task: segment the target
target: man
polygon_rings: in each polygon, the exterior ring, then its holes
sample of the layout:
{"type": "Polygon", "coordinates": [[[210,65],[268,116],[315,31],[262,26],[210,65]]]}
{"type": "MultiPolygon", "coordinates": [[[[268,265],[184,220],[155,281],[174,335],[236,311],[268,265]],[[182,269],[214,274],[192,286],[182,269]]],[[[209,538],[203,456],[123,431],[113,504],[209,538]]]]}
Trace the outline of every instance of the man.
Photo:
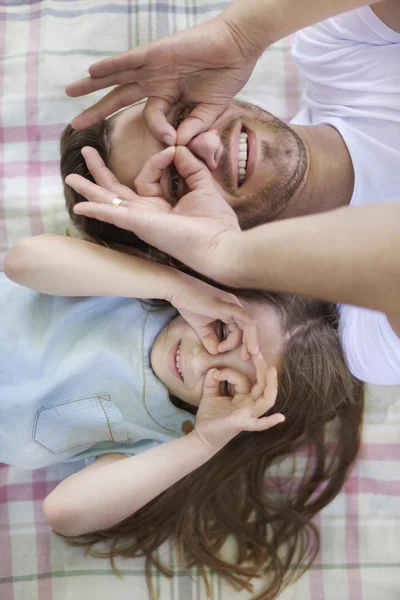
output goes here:
{"type": "MultiPolygon", "coordinates": [[[[398,173],[400,162],[400,2],[392,0],[342,15],[305,30],[298,35],[294,48],[294,54],[306,79],[303,107],[289,128],[256,108],[238,104],[231,105],[213,122],[214,131],[200,133],[187,143],[188,149],[206,164],[222,196],[234,208],[243,229],[274,219],[287,220],[258,228],[235,240],[242,251],[235,267],[225,262],[217,272],[213,253],[213,265],[207,263],[203,237],[203,255],[199,261],[200,249],[194,254],[194,240],[188,254],[188,244],[179,244],[175,235],[173,247],[162,233],[163,224],[151,217],[151,229],[138,216],[127,225],[141,237],[183,260],[182,248],[186,249],[184,261],[202,272],[238,286],[248,285],[311,295],[340,302],[342,339],[351,370],[362,379],[376,383],[400,383],[400,247],[398,231],[400,188],[398,173]],[[299,220],[290,218],[340,207],[345,209],[299,220]],[[355,308],[352,303],[374,308],[378,311],[355,308]],[[384,203],[356,210],[359,205],[384,203]],[[263,262],[255,267],[252,263],[258,256],[263,262]]],[[[123,125],[128,126],[130,108],[116,119],[109,164],[119,180],[130,185],[121,167],[130,150],[123,140],[123,125]]],[[[183,183],[170,169],[163,172],[160,182],[166,199],[171,202],[184,193],[183,183]]],[[[80,208],[77,212],[119,224],[122,214],[111,208],[91,205],[80,208]]],[[[179,226],[170,216],[163,226],[179,226]]],[[[221,245],[237,257],[233,246],[221,245]]]]}

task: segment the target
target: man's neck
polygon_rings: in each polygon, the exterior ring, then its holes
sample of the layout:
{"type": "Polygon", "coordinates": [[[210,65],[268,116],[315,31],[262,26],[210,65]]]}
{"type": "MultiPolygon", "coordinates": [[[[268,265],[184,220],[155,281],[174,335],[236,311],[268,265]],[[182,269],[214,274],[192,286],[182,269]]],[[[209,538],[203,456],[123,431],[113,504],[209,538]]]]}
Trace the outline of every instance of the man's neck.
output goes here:
{"type": "Polygon", "coordinates": [[[300,136],[307,146],[309,163],[305,181],[298,189],[283,217],[287,218],[326,211],[348,205],[352,197],[354,185],[354,173],[352,161],[346,145],[339,132],[333,127],[329,125],[305,126],[291,125],[292,129],[300,136]]]}

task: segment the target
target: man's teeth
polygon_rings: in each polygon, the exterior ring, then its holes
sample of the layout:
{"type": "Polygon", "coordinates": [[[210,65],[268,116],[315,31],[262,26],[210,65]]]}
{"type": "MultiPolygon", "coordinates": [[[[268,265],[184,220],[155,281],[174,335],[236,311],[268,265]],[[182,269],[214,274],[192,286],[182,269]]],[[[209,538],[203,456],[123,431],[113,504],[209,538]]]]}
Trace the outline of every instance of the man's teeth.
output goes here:
{"type": "Polygon", "coordinates": [[[238,172],[238,184],[241,185],[244,180],[246,175],[247,157],[247,146],[248,134],[243,131],[240,135],[239,141],[238,164],[239,167],[238,172]]]}
{"type": "Polygon", "coordinates": [[[177,369],[181,376],[182,378],[182,373],[180,367],[180,345],[179,345],[176,356],[176,363],[177,369]]]}

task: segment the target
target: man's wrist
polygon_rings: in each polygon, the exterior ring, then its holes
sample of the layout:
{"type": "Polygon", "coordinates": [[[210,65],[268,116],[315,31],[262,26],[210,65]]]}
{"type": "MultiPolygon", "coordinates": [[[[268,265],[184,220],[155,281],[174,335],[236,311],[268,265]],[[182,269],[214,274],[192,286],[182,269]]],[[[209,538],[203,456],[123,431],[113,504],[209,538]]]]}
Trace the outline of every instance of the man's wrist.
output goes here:
{"type": "Polygon", "coordinates": [[[229,27],[238,43],[242,49],[244,56],[250,59],[252,58],[256,61],[269,46],[281,38],[274,33],[272,25],[268,28],[269,23],[264,21],[261,14],[263,9],[260,5],[260,0],[236,0],[222,12],[220,16],[229,27]]]}
{"type": "Polygon", "coordinates": [[[251,288],[251,280],[252,266],[249,261],[252,260],[249,251],[252,247],[248,245],[247,232],[241,232],[239,233],[230,233],[225,235],[221,241],[218,248],[218,256],[215,260],[215,265],[218,265],[218,272],[214,278],[221,283],[229,287],[246,288],[251,288]]]}

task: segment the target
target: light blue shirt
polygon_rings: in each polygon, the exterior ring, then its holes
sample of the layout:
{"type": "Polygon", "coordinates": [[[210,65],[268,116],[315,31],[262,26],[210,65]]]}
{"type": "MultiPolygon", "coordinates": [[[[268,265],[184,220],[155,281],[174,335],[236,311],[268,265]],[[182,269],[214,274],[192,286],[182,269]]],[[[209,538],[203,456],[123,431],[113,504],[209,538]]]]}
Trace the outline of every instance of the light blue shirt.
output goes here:
{"type": "Polygon", "coordinates": [[[135,299],[104,297],[79,298],[47,296],[15,284],[0,273],[0,329],[1,333],[0,366],[0,462],[28,469],[35,469],[66,460],[79,460],[113,452],[132,454],[142,452],[158,444],[184,435],[182,428],[186,421],[195,422],[194,416],[176,407],[170,402],[168,391],[151,369],[150,352],[157,335],[176,313],[172,307],[161,308],[147,305],[135,299]]]}

